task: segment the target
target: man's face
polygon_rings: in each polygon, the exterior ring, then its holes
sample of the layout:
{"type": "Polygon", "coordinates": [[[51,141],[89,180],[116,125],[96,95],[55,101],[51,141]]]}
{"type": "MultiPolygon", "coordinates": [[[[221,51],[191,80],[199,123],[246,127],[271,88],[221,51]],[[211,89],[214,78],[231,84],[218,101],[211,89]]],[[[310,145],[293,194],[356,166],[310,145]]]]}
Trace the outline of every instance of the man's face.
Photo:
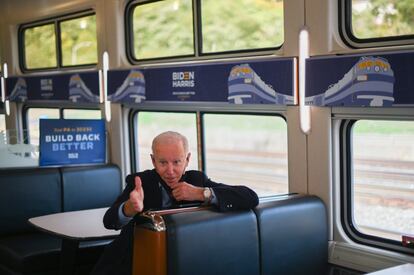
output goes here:
{"type": "Polygon", "coordinates": [[[167,143],[162,143],[158,144],[154,149],[153,155],[151,155],[153,165],[156,171],[161,177],[168,185],[179,182],[179,181],[185,170],[188,165],[190,157],[190,153],[186,154],[182,142],[178,141],[177,142],[167,143]]]}

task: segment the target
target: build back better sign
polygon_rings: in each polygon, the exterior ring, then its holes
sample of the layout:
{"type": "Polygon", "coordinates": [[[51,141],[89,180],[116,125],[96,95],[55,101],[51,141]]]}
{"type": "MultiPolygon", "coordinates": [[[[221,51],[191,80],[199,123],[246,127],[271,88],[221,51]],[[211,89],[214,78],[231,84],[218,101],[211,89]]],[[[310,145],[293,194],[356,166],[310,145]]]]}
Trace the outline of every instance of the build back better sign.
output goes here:
{"type": "Polygon", "coordinates": [[[104,163],[106,158],[106,144],[105,125],[104,120],[88,120],[66,119],[40,119],[40,153],[39,166],[61,165],[84,164],[91,164],[104,163]]]}

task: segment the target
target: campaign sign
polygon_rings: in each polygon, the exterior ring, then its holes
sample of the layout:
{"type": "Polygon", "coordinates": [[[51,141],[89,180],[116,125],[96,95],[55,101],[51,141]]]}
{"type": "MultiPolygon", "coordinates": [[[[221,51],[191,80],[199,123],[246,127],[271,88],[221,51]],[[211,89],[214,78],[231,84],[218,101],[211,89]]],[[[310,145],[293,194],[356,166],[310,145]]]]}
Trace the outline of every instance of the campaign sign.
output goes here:
{"type": "Polygon", "coordinates": [[[295,92],[294,65],[294,58],[280,58],[230,63],[216,63],[162,67],[158,68],[134,69],[126,71],[118,70],[108,72],[108,101],[137,104],[146,101],[158,101],[181,102],[185,101],[216,102],[226,102],[232,104],[262,104],[291,105],[295,104],[294,99],[295,92]]]}
{"type": "Polygon", "coordinates": [[[294,69],[294,58],[278,59],[240,62],[234,63],[202,64],[177,67],[149,68],[144,71],[146,90],[146,100],[151,101],[206,101],[227,102],[233,104],[265,104],[288,105],[294,104],[294,81],[293,77],[294,69]]]}
{"type": "Polygon", "coordinates": [[[91,164],[104,163],[106,158],[106,144],[105,125],[104,120],[90,120],[62,119],[40,119],[40,151],[39,166],[61,165],[84,164],[91,164]]]}

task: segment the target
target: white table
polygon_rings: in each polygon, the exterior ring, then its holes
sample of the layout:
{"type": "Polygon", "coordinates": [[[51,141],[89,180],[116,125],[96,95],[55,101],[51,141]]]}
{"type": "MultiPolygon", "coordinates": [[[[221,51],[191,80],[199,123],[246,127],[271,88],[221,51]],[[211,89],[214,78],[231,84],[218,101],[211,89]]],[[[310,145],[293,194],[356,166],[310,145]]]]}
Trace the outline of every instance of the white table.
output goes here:
{"type": "Polygon", "coordinates": [[[408,263],[406,264],[405,264],[389,268],[371,273],[368,274],[372,275],[413,275],[414,273],[414,264],[408,263]]]}
{"type": "Polygon", "coordinates": [[[76,256],[80,241],[85,241],[105,239],[110,239],[116,237],[121,231],[109,230],[103,226],[103,216],[108,208],[100,208],[98,209],[94,209],[57,213],[38,217],[30,218],[28,222],[41,231],[57,236],[62,238],[62,247],[60,263],[60,274],[73,274],[76,261],[76,256]]]}

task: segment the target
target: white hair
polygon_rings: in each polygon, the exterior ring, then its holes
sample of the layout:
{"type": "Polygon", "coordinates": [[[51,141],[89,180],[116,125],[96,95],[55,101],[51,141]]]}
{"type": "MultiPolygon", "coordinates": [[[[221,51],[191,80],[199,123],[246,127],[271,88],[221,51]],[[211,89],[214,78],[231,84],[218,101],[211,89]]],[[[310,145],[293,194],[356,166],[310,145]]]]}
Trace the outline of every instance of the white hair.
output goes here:
{"type": "Polygon", "coordinates": [[[154,154],[155,148],[159,143],[171,142],[175,142],[179,141],[182,142],[184,150],[186,154],[189,152],[189,147],[187,138],[183,135],[177,132],[171,131],[167,131],[158,135],[153,139],[152,146],[152,151],[154,154]]]}

